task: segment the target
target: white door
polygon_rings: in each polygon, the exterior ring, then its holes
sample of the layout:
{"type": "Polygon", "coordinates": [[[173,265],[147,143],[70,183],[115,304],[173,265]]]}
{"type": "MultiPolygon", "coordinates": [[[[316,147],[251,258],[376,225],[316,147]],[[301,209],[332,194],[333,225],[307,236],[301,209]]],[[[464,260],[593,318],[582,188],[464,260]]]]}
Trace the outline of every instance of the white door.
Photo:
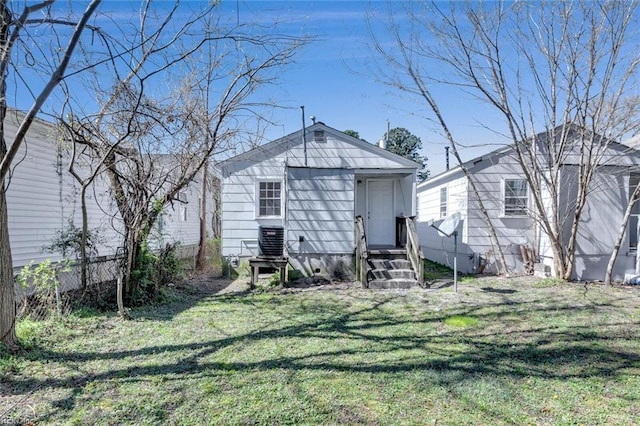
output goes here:
{"type": "Polygon", "coordinates": [[[391,246],[395,245],[395,225],[394,202],[394,180],[367,180],[367,225],[366,236],[368,245],[377,246],[391,246]]]}

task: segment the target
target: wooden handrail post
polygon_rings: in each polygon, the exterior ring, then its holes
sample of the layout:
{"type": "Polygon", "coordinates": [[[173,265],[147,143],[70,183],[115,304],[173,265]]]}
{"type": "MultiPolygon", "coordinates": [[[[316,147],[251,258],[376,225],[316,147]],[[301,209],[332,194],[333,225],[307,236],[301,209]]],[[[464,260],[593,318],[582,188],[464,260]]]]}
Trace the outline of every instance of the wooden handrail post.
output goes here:
{"type": "Polygon", "coordinates": [[[424,257],[419,242],[415,223],[413,217],[406,217],[407,240],[406,243],[407,257],[416,275],[416,279],[421,287],[424,283],[424,257]]]}
{"type": "Polygon", "coordinates": [[[356,262],[356,280],[360,282],[363,288],[368,288],[367,265],[368,253],[366,241],[366,237],[364,227],[364,222],[362,216],[358,216],[355,218],[354,229],[354,238],[356,262]]]}

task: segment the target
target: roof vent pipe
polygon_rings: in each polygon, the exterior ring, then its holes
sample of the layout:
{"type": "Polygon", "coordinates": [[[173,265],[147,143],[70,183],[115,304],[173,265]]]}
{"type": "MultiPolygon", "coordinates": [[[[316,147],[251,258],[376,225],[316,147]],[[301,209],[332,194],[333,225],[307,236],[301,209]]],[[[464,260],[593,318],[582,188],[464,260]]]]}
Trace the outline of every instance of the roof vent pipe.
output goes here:
{"type": "Polygon", "coordinates": [[[447,145],[445,148],[446,170],[449,170],[449,148],[447,145]]]}
{"type": "Polygon", "coordinates": [[[304,160],[304,165],[306,168],[308,164],[307,159],[307,147],[306,132],[305,115],[304,110],[305,106],[301,106],[302,114],[302,132],[303,140],[304,160]]]}
{"type": "Polygon", "coordinates": [[[386,145],[386,140],[384,139],[380,139],[378,143],[378,146],[383,149],[386,149],[387,143],[386,145]]]}

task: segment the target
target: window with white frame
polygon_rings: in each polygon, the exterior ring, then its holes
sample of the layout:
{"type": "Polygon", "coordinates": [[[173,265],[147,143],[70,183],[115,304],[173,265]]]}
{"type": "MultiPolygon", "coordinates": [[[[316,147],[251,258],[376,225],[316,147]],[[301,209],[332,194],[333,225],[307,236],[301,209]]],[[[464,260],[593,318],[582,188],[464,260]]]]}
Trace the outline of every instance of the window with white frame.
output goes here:
{"type": "Polygon", "coordinates": [[[281,181],[262,181],[258,183],[258,200],[257,213],[259,217],[277,216],[281,216],[281,181]]]}
{"type": "Polygon", "coordinates": [[[443,218],[447,216],[447,188],[443,186],[440,190],[440,218],[443,218]]]}
{"type": "Polygon", "coordinates": [[[504,210],[503,214],[506,216],[523,216],[527,215],[529,198],[527,181],[524,179],[504,179],[503,182],[504,206],[504,210]]]}
{"type": "MultiPolygon", "coordinates": [[[[638,246],[638,227],[640,215],[640,202],[636,201],[633,205],[627,228],[629,239],[629,250],[637,250],[638,246]]],[[[630,196],[640,182],[640,172],[631,172],[629,178],[629,193],[630,196]]]]}

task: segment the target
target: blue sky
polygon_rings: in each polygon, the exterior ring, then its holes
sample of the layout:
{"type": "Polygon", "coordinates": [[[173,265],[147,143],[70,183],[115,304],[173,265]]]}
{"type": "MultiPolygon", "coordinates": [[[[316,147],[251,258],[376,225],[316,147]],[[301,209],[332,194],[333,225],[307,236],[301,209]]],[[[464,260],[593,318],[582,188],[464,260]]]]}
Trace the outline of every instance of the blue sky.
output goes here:
{"type": "MultiPolygon", "coordinates": [[[[384,22],[389,4],[385,1],[281,1],[223,0],[220,8],[215,11],[228,20],[267,25],[280,22],[278,30],[292,36],[310,36],[316,39],[298,53],[294,63],[283,72],[277,85],[266,86],[260,96],[276,101],[278,107],[271,114],[272,125],[264,133],[264,143],[299,130],[302,124],[300,105],[304,105],[307,125],[311,124],[311,116],[338,130],[356,130],[364,140],[374,143],[385,134],[388,121],[391,128],[403,127],[421,138],[423,146],[422,154],[428,158],[427,166],[432,176],[445,170],[445,148],[448,144],[438,133],[437,127],[428,119],[431,115],[422,101],[376,81],[367,69],[376,59],[371,47],[368,22],[383,44],[392,43],[386,35],[384,22]],[[371,21],[366,19],[373,14],[376,18],[371,21]]],[[[481,128],[477,120],[486,120],[487,109],[463,94],[452,94],[450,89],[435,88],[435,93],[459,143],[472,147],[460,149],[464,161],[496,148],[500,142],[496,136],[481,128]]],[[[124,1],[104,1],[99,12],[105,15],[95,24],[101,26],[127,23],[135,24],[140,3],[124,1]]],[[[86,6],[85,2],[71,3],[78,12],[86,6]]],[[[81,90],[75,90],[75,96],[84,99],[88,95],[81,90]]],[[[194,0],[184,2],[182,6],[198,5],[194,0]]],[[[391,8],[399,8],[399,3],[391,3],[391,8]]],[[[61,2],[58,7],[64,8],[69,5],[61,2]]],[[[452,157],[451,164],[456,165],[452,157]]],[[[28,105],[17,105],[24,108],[28,105]]]]}
{"type": "MultiPolygon", "coordinates": [[[[305,106],[307,125],[311,123],[310,116],[338,130],[352,129],[358,131],[361,137],[370,142],[377,142],[387,130],[387,119],[392,127],[403,127],[421,138],[423,146],[422,154],[428,157],[427,166],[433,175],[444,170],[446,141],[434,131],[434,125],[425,118],[429,116],[422,102],[374,80],[365,68],[374,58],[366,18],[371,13],[381,16],[386,14],[387,2],[349,1],[291,1],[285,2],[234,0],[223,2],[223,10],[233,16],[239,11],[240,21],[280,19],[286,23],[284,27],[289,34],[314,36],[316,40],[300,52],[294,65],[283,73],[280,87],[269,88],[277,102],[285,108],[274,112],[273,119],[277,123],[264,134],[270,140],[298,130],[301,126],[301,105],[305,106]]],[[[464,160],[496,148],[492,135],[481,129],[475,120],[484,113],[468,98],[447,96],[442,92],[435,91],[443,95],[440,100],[447,115],[456,128],[457,135],[464,145],[480,145],[480,148],[461,149],[464,160]]],[[[373,21],[373,30],[384,38],[384,26],[378,21],[373,21]]]]}

